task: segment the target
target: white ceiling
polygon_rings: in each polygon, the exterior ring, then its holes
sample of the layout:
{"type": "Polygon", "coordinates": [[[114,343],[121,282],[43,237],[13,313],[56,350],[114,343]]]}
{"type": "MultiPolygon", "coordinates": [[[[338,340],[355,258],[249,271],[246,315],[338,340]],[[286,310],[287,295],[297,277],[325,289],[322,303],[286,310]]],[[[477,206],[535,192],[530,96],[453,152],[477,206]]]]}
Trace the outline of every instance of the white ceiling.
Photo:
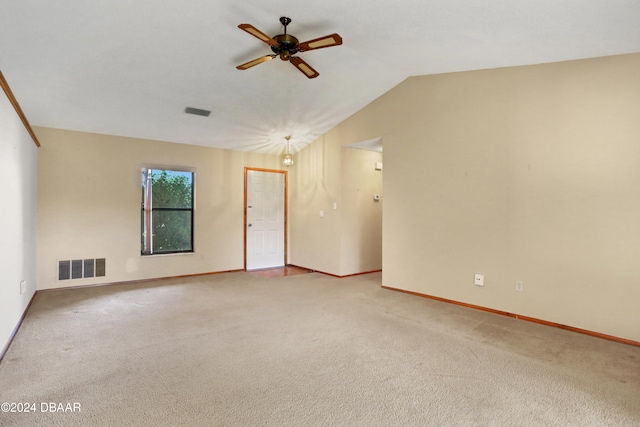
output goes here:
{"type": "Polygon", "coordinates": [[[291,144],[294,153],[409,76],[491,68],[640,52],[640,0],[406,0],[402,1],[350,0],[297,1],[179,0],[0,0],[0,68],[32,125],[152,139],[241,150],[281,153],[285,146],[284,135],[292,135],[291,144]],[[275,59],[245,71],[235,70],[237,64],[271,53],[268,46],[236,27],[241,23],[250,23],[271,36],[281,33],[280,16],[293,18],[287,32],[304,41],[337,32],[345,39],[342,46],[298,54],[321,74],[311,81],[291,65],[275,59]],[[208,118],[184,114],[186,106],[213,111],[208,118]]]}

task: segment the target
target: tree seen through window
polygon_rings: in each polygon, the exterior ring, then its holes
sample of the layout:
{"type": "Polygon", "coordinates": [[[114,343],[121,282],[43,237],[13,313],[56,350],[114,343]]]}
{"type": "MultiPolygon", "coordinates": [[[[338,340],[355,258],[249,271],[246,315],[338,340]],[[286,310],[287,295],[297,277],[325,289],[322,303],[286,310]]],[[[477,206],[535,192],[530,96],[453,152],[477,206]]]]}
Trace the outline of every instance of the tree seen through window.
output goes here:
{"type": "Polygon", "coordinates": [[[142,221],[141,252],[145,255],[165,253],[193,252],[193,189],[194,173],[190,172],[144,168],[142,172],[142,221]]]}

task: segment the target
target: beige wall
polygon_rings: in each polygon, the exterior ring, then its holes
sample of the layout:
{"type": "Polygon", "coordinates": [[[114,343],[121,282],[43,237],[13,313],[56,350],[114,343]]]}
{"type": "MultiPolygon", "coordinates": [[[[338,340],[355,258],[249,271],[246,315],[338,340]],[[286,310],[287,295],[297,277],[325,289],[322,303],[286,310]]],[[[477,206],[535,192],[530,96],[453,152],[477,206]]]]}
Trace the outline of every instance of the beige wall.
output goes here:
{"type": "Polygon", "coordinates": [[[383,160],[380,153],[344,148],[343,145],[354,143],[361,140],[346,138],[335,128],[295,155],[295,163],[292,169],[290,230],[291,242],[291,264],[341,276],[382,269],[382,202],[373,202],[373,193],[382,194],[382,172],[374,170],[375,163],[383,160]],[[324,218],[319,217],[320,210],[324,212],[324,218]],[[335,202],[337,209],[332,209],[335,202]]]}
{"type": "Polygon", "coordinates": [[[290,223],[290,263],[296,265],[336,275],[340,275],[340,258],[341,254],[340,229],[342,209],[332,210],[332,203],[342,204],[340,182],[340,146],[333,143],[330,137],[326,135],[295,154],[290,179],[290,223]],[[320,218],[319,213],[324,210],[325,218],[320,218]]]}
{"type": "Polygon", "coordinates": [[[36,289],[36,221],[37,199],[37,172],[38,152],[37,148],[4,92],[0,89],[0,168],[3,178],[2,191],[0,197],[0,223],[2,227],[0,243],[0,353],[1,355],[36,289]],[[20,290],[20,281],[25,281],[22,294],[20,290]]]}
{"type": "MultiPolygon", "coordinates": [[[[372,269],[375,251],[364,254],[355,248],[368,248],[379,237],[355,225],[376,222],[375,206],[357,195],[372,191],[351,174],[359,154],[342,146],[380,136],[384,141],[383,284],[640,341],[640,262],[640,185],[640,54],[550,64],[410,78],[296,154],[296,163],[290,171],[290,263],[340,275],[372,269]],[[486,285],[481,288],[473,285],[473,273],[484,273],[486,285]],[[524,292],[515,292],[515,280],[523,280],[524,292]],[[362,216],[362,208],[373,210],[362,216]]],[[[243,268],[242,201],[244,166],[279,168],[279,158],[191,146],[39,128],[35,131],[43,144],[39,158],[38,261],[38,288],[61,287],[54,277],[57,259],[107,257],[108,282],[243,268]],[[144,164],[196,167],[197,173],[196,254],[146,258],[139,256],[139,168],[144,164]]],[[[81,280],[66,282],[72,285],[92,283],[81,280]]]]}
{"type": "Polygon", "coordinates": [[[242,269],[244,265],[244,225],[243,220],[244,166],[281,169],[278,156],[215,149],[196,146],[44,128],[34,128],[42,145],[38,165],[38,289],[42,289],[242,269]],[[196,168],[196,199],[194,233],[195,254],[140,256],[140,226],[141,185],[140,170],[143,165],[196,168]],[[57,281],[57,260],[106,257],[107,276],[102,278],[57,281]]]}
{"type": "Polygon", "coordinates": [[[384,156],[383,280],[384,285],[497,309],[633,340],[640,341],[640,184],[640,54],[540,65],[409,78],[333,130],[343,143],[383,136],[384,156]],[[472,285],[474,273],[485,274],[485,287],[472,285]],[[515,292],[516,280],[523,280],[524,292],[515,292]]]}
{"type": "Polygon", "coordinates": [[[382,162],[382,153],[350,148],[341,148],[342,160],[341,186],[342,194],[342,209],[343,213],[340,236],[341,240],[341,276],[378,270],[382,269],[382,207],[383,203],[382,184],[382,171],[375,171],[376,162],[382,162]],[[378,202],[373,199],[374,193],[382,196],[378,202]]]}

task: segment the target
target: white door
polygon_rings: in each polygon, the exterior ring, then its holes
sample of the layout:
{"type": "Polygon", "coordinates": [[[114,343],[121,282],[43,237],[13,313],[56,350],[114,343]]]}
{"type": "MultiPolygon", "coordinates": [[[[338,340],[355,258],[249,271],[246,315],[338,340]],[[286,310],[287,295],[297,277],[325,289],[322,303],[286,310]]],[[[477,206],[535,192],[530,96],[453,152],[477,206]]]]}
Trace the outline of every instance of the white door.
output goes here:
{"type": "Polygon", "coordinates": [[[246,185],[246,269],[250,270],[285,266],[285,173],[254,170],[247,169],[246,185]]]}

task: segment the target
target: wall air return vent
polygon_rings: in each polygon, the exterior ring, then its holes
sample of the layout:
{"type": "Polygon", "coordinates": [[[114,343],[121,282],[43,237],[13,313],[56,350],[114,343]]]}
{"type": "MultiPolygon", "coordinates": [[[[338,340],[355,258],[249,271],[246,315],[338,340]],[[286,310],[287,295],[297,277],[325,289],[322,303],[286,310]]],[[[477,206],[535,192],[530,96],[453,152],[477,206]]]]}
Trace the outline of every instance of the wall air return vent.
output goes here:
{"type": "Polygon", "coordinates": [[[58,261],[58,280],[65,280],[86,278],[101,277],[106,276],[106,259],[102,258],[97,259],[79,259],[58,261]]]}
{"type": "Polygon", "coordinates": [[[185,113],[207,117],[210,115],[211,111],[207,110],[189,107],[185,107],[185,113]]]}

